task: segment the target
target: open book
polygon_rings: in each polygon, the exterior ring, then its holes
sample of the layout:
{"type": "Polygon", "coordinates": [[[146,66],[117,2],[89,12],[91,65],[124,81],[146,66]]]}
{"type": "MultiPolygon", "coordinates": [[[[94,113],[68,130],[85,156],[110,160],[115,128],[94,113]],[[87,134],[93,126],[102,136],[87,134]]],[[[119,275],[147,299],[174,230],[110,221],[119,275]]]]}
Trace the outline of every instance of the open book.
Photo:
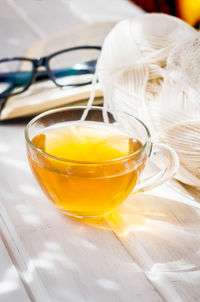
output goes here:
{"type": "MultiPolygon", "coordinates": [[[[91,92],[91,84],[77,87],[57,87],[52,81],[48,80],[48,81],[37,82],[31,85],[28,90],[18,95],[9,98],[0,114],[0,119],[2,120],[14,118],[23,116],[34,115],[47,110],[63,106],[86,105],[91,92]]],[[[37,58],[38,56],[42,57],[63,49],[78,46],[88,45],[95,46],[93,45],[101,46],[106,35],[115,24],[111,22],[102,23],[83,24],[52,35],[46,38],[37,41],[25,52],[24,57],[31,58],[37,58]]],[[[98,104],[102,103],[102,92],[98,83],[95,87],[95,99],[94,104],[98,104]]]]}

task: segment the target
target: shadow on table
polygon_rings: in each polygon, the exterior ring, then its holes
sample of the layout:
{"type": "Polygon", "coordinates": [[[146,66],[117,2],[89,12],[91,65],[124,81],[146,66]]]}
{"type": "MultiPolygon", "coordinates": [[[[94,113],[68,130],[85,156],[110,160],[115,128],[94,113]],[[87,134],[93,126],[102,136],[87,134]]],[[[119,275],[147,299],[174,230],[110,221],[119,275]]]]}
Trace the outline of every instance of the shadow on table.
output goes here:
{"type": "MultiPolygon", "coordinates": [[[[200,246],[200,211],[199,204],[191,205],[181,202],[181,200],[176,200],[155,196],[148,194],[140,194],[124,203],[117,211],[106,218],[107,223],[119,238],[129,253],[141,266],[143,270],[151,274],[179,272],[198,272],[200,279],[200,268],[199,264],[200,246]]],[[[191,280],[187,280],[189,283],[191,280]]]]}

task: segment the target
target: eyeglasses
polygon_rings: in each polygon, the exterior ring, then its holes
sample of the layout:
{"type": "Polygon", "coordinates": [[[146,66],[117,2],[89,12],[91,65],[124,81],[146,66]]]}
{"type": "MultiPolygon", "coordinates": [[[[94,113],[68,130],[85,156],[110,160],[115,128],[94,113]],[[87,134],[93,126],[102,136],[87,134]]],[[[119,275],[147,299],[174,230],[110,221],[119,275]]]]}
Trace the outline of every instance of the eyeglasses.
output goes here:
{"type": "Polygon", "coordinates": [[[0,99],[4,100],[9,96],[17,95],[27,90],[33,82],[51,79],[58,87],[75,86],[80,86],[89,84],[92,82],[92,78],[95,71],[96,63],[102,47],[96,46],[81,46],[79,47],[75,47],[62,50],[45,57],[34,59],[19,57],[0,59],[0,99]],[[38,70],[39,67],[43,67],[43,70],[38,70]]]}

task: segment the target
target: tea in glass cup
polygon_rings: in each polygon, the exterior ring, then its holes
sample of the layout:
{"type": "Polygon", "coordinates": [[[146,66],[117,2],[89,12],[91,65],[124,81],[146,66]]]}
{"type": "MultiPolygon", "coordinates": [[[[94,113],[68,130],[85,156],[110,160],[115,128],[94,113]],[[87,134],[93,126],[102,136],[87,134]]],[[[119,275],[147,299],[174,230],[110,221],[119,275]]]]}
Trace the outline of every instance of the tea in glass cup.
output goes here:
{"type": "Polygon", "coordinates": [[[95,217],[108,214],[118,207],[134,189],[138,183],[140,175],[144,168],[151,151],[151,145],[150,134],[146,126],[136,118],[125,113],[120,112],[120,119],[125,119],[127,127],[121,124],[111,112],[106,112],[106,122],[104,109],[100,107],[68,107],[47,112],[40,115],[32,120],[26,127],[26,136],[28,156],[31,168],[40,186],[49,199],[65,214],[81,218],[95,217]],[[88,112],[83,120],[83,114],[87,111],[88,112]]]}

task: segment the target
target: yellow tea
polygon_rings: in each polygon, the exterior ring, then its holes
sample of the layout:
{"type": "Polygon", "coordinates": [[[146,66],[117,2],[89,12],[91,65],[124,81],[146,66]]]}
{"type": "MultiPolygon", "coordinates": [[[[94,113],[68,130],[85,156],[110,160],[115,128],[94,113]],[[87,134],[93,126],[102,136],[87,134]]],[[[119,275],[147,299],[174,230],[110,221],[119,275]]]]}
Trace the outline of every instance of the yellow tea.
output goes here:
{"type": "Polygon", "coordinates": [[[33,171],[41,187],[46,194],[56,205],[60,209],[64,212],[70,215],[82,217],[92,217],[108,213],[115,209],[129,194],[136,184],[140,170],[144,163],[145,159],[138,164],[138,159],[131,155],[143,145],[136,139],[131,138],[119,129],[103,123],[83,121],[85,122],[68,122],[62,123],[46,128],[39,134],[32,139],[32,143],[42,152],[36,150],[34,155],[28,157],[33,171]]]}

